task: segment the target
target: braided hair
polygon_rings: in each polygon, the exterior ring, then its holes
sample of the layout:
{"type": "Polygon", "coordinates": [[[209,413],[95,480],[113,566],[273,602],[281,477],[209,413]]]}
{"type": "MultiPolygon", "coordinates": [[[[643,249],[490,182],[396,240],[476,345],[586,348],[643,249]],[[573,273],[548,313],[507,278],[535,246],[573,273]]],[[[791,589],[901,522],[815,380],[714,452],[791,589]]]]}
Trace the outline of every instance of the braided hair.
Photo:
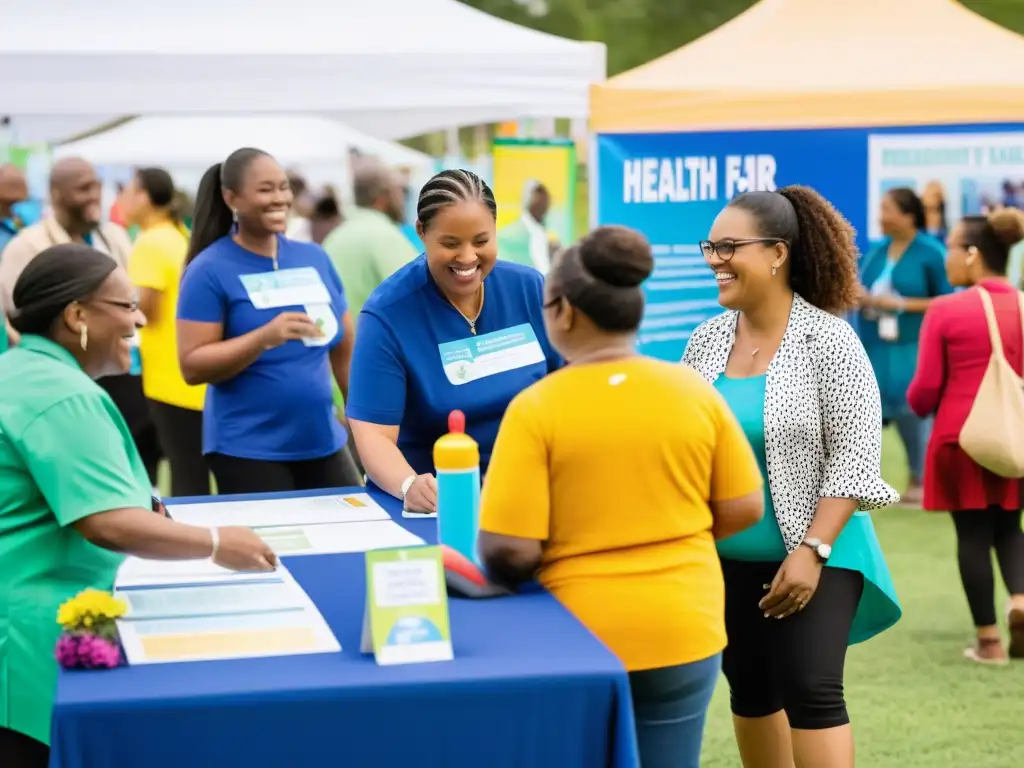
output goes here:
{"type": "Polygon", "coordinates": [[[421,228],[425,231],[441,209],[462,202],[478,201],[484,204],[495,219],[497,214],[497,206],[492,189],[476,174],[466,169],[449,169],[440,172],[430,179],[421,190],[417,204],[417,217],[421,228]]]}

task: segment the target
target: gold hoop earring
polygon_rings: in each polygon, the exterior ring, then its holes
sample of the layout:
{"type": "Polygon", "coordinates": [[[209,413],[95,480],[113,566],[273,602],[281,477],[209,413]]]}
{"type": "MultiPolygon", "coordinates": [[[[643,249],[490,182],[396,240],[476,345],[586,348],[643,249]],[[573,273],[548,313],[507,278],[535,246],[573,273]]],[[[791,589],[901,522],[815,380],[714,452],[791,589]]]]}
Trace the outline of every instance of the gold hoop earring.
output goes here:
{"type": "Polygon", "coordinates": [[[82,350],[85,351],[87,350],[88,342],[88,333],[87,326],[83,323],[81,327],[80,334],[80,345],[82,350]]]}

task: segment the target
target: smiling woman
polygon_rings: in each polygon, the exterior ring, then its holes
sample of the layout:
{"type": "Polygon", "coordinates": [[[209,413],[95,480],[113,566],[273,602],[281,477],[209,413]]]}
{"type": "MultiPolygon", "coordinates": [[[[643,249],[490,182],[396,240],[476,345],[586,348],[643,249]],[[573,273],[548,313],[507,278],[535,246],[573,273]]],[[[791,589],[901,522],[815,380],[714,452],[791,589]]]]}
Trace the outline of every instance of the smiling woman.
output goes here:
{"type": "Polygon", "coordinates": [[[341,280],[321,246],[284,237],[293,196],[287,174],[271,156],[258,149],[242,148],[208,170],[201,181],[194,213],[193,230],[177,308],[178,355],[182,374],[188,384],[209,384],[204,419],[203,449],[222,493],[269,492],[360,485],[360,479],[345,445],[347,435],[334,412],[331,374],[346,397],[354,332],[341,280]]]}
{"type": "Polygon", "coordinates": [[[543,277],[533,268],[498,259],[495,199],[490,189],[477,175],[465,170],[447,170],[433,177],[422,189],[417,208],[417,232],[425,246],[425,254],[393,274],[372,293],[359,318],[359,337],[354,354],[352,388],[346,406],[359,454],[373,483],[404,502],[409,511],[430,513],[436,510],[436,489],[431,452],[435,440],[447,431],[448,412],[458,409],[466,414],[467,430],[481,447],[481,470],[485,471],[504,409],[516,394],[561,364],[544,334],[542,302],[543,277]]]}

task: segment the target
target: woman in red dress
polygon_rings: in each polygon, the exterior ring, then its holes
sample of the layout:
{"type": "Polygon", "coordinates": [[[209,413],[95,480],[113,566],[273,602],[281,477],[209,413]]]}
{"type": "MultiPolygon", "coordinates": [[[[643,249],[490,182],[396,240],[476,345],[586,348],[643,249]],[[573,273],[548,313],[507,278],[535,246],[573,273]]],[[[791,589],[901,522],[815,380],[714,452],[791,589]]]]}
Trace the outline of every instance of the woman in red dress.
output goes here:
{"type": "Polygon", "coordinates": [[[965,651],[965,657],[977,662],[1004,663],[1008,660],[997,626],[991,553],[994,549],[1004,581],[1011,596],[1009,657],[1024,659],[1024,534],[1021,529],[1021,508],[1024,503],[1024,482],[1000,477],[978,466],[959,446],[959,435],[981,385],[992,351],[979,291],[986,290],[991,297],[1006,357],[1018,375],[1022,372],[1024,345],[1017,289],[1005,278],[1010,247],[1024,238],[1024,216],[1014,209],[1002,209],[988,216],[966,216],[949,234],[947,268],[949,280],[955,286],[974,286],[971,290],[939,297],[929,307],[923,321],[916,374],[907,392],[908,403],[918,416],[936,415],[926,455],[924,509],[951,512],[956,532],[959,570],[977,632],[975,643],[965,651]]]}

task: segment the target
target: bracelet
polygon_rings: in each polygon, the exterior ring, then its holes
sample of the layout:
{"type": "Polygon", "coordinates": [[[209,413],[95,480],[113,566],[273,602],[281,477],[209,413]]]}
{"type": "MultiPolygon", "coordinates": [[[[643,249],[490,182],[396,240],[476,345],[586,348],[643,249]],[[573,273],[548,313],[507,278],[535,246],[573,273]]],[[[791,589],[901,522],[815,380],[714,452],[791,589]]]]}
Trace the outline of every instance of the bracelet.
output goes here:
{"type": "Polygon", "coordinates": [[[414,474],[406,478],[403,482],[400,489],[400,498],[403,503],[403,510],[406,510],[405,501],[406,497],[409,490],[418,476],[414,474]]]}
{"type": "Polygon", "coordinates": [[[215,560],[218,553],[220,543],[219,530],[217,527],[211,527],[210,529],[212,544],[212,551],[210,557],[211,561],[215,560]]]}

